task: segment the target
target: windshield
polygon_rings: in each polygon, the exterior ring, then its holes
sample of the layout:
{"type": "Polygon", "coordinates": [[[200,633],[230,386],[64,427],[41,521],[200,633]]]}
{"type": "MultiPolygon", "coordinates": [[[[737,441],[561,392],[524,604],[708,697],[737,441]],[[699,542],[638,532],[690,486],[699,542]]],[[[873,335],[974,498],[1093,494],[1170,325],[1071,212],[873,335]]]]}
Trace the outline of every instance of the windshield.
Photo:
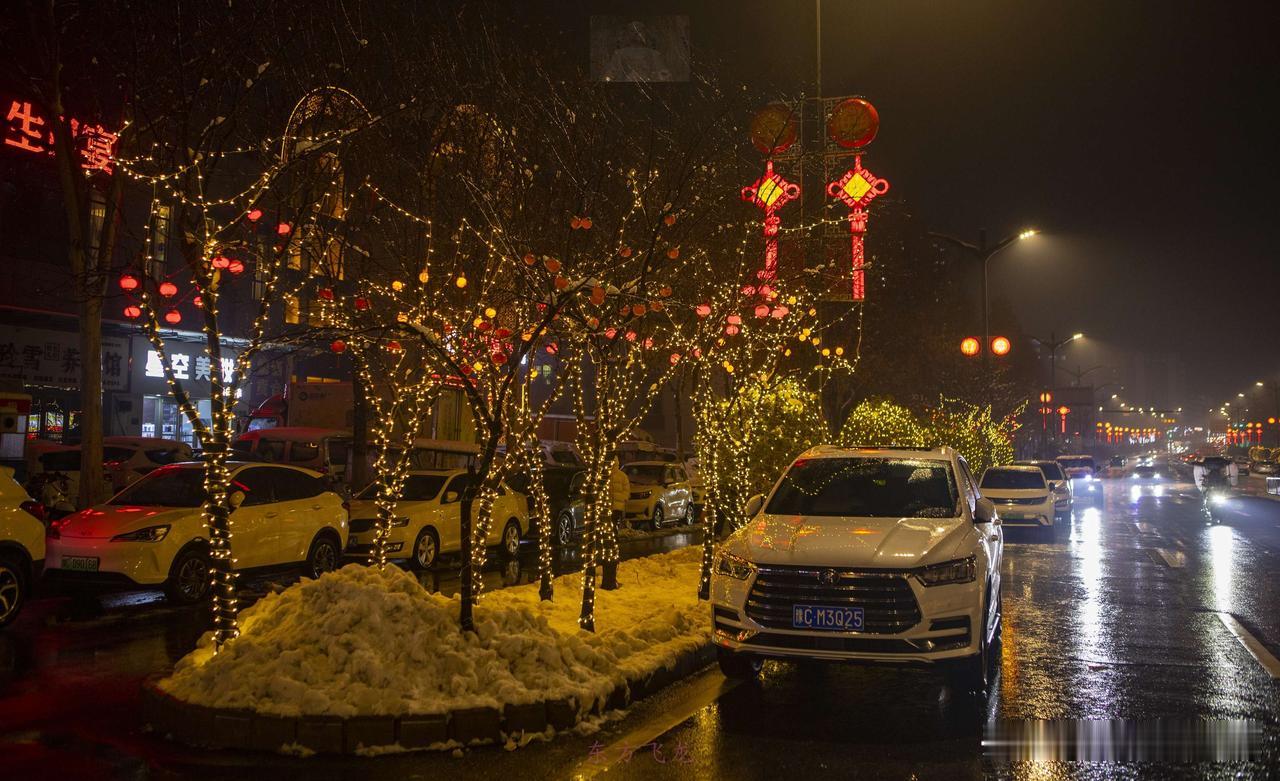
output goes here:
{"type": "Polygon", "coordinates": [[[1040,468],[1046,479],[1060,481],[1065,481],[1066,477],[1060,466],[1055,462],[1042,462],[1034,464],[1040,468]]]}
{"type": "Polygon", "coordinates": [[[1062,467],[1068,469],[1078,469],[1080,468],[1093,469],[1094,465],[1092,457],[1083,456],[1077,457],[1062,457],[1057,460],[1062,467]]]}
{"type": "Polygon", "coordinates": [[[125,489],[110,501],[110,505],[130,505],[172,507],[200,507],[205,500],[204,479],[204,470],[188,468],[163,468],[154,471],[125,489]]]}
{"type": "Polygon", "coordinates": [[[825,458],[796,461],[785,475],[766,508],[766,513],[824,516],[888,517],[956,517],[959,511],[958,494],[949,461],[881,458],[825,458]]]}
{"type": "Polygon", "coordinates": [[[986,489],[1042,489],[1046,487],[1043,474],[1039,472],[997,468],[987,470],[982,479],[981,488],[986,489]]]}
{"type": "Polygon", "coordinates": [[[624,472],[633,483],[644,484],[661,484],[666,468],[664,465],[650,464],[634,464],[622,467],[624,472]]]}
{"type": "MultiPolygon", "coordinates": [[[[436,498],[447,479],[449,475],[409,475],[400,494],[400,499],[404,501],[426,501],[436,498]]],[[[360,500],[373,500],[377,498],[379,487],[377,481],[364,488],[356,498],[360,500]]]]}

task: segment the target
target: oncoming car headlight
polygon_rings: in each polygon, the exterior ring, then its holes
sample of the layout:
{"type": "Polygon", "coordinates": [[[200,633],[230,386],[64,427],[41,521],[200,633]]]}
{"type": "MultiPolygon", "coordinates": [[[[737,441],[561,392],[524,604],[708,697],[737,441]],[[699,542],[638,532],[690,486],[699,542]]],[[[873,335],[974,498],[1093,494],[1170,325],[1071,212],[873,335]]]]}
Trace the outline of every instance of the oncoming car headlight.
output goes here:
{"type": "Polygon", "coordinates": [[[159,542],[165,538],[170,528],[170,525],[159,525],[139,529],[132,532],[116,535],[111,538],[111,542],[122,541],[147,542],[159,542]]]}
{"type": "Polygon", "coordinates": [[[916,573],[916,576],[923,585],[927,587],[942,585],[967,583],[975,580],[976,574],[976,558],[971,556],[965,559],[956,560],[926,567],[916,573]]]}
{"type": "Polygon", "coordinates": [[[752,563],[740,557],[727,553],[722,552],[718,556],[715,569],[718,574],[741,580],[748,579],[755,569],[752,563]]]}

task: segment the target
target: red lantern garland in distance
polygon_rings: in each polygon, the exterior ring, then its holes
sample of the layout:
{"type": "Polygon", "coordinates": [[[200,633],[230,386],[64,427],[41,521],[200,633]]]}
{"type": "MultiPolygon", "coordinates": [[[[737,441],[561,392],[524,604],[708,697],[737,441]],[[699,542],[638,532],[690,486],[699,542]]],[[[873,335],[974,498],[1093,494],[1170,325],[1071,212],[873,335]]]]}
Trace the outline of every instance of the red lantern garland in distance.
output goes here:
{"type": "Polygon", "coordinates": [[[180,313],[177,309],[170,309],[164,316],[165,321],[171,324],[177,324],[181,322],[182,317],[180,313]]]}
{"type": "Polygon", "coordinates": [[[158,293],[162,296],[167,298],[176,295],[178,291],[177,285],[169,281],[164,281],[158,287],[158,293]]]}
{"type": "Polygon", "coordinates": [[[141,310],[139,306],[131,304],[123,308],[123,316],[129,319],[137,319],[141,314],[141,310]]]}
{"type": "Polygon", "coordinates": [[[132,291],[137,289],[141,284],[139,279],[132,274],[125,272],[119,279],[119,285],[122,290],[127,291],[132,291]]]}

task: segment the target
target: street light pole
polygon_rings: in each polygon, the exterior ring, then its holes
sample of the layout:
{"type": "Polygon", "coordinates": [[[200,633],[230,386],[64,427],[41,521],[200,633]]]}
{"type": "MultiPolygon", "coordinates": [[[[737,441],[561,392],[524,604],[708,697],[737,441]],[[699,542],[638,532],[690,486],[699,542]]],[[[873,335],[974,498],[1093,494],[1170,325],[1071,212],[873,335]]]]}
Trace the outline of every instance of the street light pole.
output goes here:
{"type": "Polygon", "coordinates": [[[1068,344],[1077,340],[1083,338],[1084,334],[1078,332],[1069,337],[1057,341],[1055,333],[1051,332],[1049,339],[1045,340],[1035,337],[1031,337],[1032,341],[1050,349],[1050,370],[1049,385],[1051,390],[1056,382],[1056,353],[1068,344]]]}
{"type": "Polygon", "coordinates": [[[980,230],[977,244],[972,243],[947,234],[929,231],[929,236],[943,240],[965,251],[982,264],[982,285],[981,290],[982,298],[983,358],[984,368],[990,367],[989,287],[989,263],[994,256],[1014,243],[1034,236],[1038,232],[1033,229],[1027,229],[1009,236],[992,246],[988,246],[986,230],[980,230]]]}

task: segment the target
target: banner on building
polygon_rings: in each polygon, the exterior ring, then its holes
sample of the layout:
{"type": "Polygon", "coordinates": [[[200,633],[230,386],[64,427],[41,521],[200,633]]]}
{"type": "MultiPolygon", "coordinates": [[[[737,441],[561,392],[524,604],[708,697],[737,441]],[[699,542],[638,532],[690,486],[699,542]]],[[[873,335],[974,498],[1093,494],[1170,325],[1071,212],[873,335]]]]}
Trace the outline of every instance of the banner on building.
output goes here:
{"type": "MultiPolygon", "coordinates": [[[[80,386],[81,354],[78,333],[15,327],[0,329],[0,380],[18,382],[26,386],[40,386],[73,389],[80,386]]],[[[127,339],[103,336],[102,341],[102,386],[105,391],[127,391],[129,384],[129,345],[127,339]]]]}

